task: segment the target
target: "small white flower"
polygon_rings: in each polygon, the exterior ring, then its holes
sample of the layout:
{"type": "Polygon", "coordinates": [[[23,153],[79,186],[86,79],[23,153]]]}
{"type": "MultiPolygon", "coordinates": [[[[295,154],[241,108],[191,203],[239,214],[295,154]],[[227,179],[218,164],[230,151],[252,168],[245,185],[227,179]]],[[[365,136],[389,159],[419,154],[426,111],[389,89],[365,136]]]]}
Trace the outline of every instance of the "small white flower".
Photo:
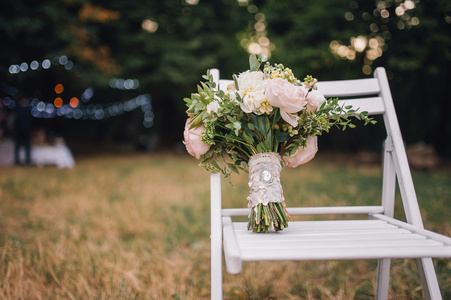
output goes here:
{"type": "Polygon", "coordinates": [[[318,110],[325,101],[326,100],[323,94],[315,90],[313,90],[309,92],[306,99],[308,104],[307,105],[307,109],[309,112],[318,110]]]}
{"type": "Polygon", "coordinates": [[[218,112],[218,111],[221,107],[220,103],[216,100],[213,101],[207,105],[206,109],[207,111],[207,113],[212,114],[210,113],[214,112],[218,115],[221,115],[218,112]]]}

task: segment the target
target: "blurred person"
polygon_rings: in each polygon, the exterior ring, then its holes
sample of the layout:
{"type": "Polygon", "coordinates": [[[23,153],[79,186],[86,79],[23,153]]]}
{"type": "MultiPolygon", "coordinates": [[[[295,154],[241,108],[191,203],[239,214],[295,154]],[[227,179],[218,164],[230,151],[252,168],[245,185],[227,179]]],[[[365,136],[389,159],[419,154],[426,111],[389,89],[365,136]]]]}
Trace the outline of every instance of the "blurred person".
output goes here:
{"type": "Polygon", "coordinates": [[[6,108],[3,102],[3,98],[1,96],[0,98],[0,146],[2,141],[2,140],[6,133],[7,125],[6,127],[7,115],[6,108]]]}
{"type": "Polygon", "coordinates": [[[15,120],[15,163],[17,166],[20,162],[19,152],[22,145],[25,149],[25,164],[28,165],[31,163],[31,109],[29,101],[29,98],[22,95],[20,97],[16,107],[15,120]]]}

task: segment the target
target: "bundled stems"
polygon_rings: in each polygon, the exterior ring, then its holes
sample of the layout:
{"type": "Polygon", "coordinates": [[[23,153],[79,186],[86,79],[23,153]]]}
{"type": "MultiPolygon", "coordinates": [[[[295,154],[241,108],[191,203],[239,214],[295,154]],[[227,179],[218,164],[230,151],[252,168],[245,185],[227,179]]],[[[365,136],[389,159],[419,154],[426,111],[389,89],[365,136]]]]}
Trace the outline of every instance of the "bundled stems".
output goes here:
{"type": "Polygon", "coordinates": [[[291,217],[285,208],[283,202],[271,202],[266,205],[260,203],[256,206],[252,208],[249,216],[248,227],[248,231],[259,232],[263,232],[267,233],[270,228],[274,226],[275,231],[279,231],[287,227],[288,227],[288,220],[293,221],[291,217]]]}

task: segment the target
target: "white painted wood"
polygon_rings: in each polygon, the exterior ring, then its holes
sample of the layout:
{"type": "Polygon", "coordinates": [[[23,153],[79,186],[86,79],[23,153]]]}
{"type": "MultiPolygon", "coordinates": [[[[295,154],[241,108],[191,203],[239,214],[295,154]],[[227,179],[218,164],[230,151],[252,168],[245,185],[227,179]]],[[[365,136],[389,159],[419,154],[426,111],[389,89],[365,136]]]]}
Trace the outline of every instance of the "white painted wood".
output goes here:
{"type": "Polygon", "coordinates": [[[382,259],[378,259],[377,276],[376,296],[376,300],[384,300],[388,299],[389,282],[390,274],[390,267],[391,259],[389,258],[386,258],[382,259]]]}
{"type": "MultiPolygon", "coordinates": [[[[381,214],[374,214],[373,217],[386,222],[390,224],[392,224],[400,228],[402,228],[422,235],[430,239],[436,240],[441,242],[449,246],[451,246],[451,238],[431,231],[426,230],[422,227],[415,226],[411,224],[395,219],[386,216],[381,214]]],[[[451,252],[450,255],[451,257],[451,252]]]]}
{"type": "Polygon", "coordinates": [[[226,91],[228,86],[231,84],[235,83],[234,82],[233,80],[226,80],[222,79],[220,80],[219,81],[219,89],[223,91],[226,91]]]}
{"type": "Polygon", "coordinates": [[[374,77],[380,80],[381,92],[380,96],[383,98],[386,111],[384,115],[384,121],[388,135],[390,136],[393,144],[392,156],[394,161],[399,186],[406,215],[408,222],[417,226],[423,227],[423,224],[410,171],[401,133],[398,122],[386,74],[384,69],[379,67],[375,71],[374,77]]]}
{"type": "Polygon", "coordinates": [[[228,273],[233,274],[239,274],[242,270],[242,265],[240,249],[236,239],[235,234],[233,227],[231,217],[224,217],[223,220],[224,249],[225,258],[227,262],[226,266],[228,273]]]}
{"type": "MultiPolygon", "coordinates": [[[[242,208],[222,209],[221,204],[221,193],[220,174],[211,174],[212,278],[212,299],[222,299],[222,256],[221,249],[223,241],[227,271],[234,274],[241,272],[243,261],[318,260],[331,260],[378,259],[376,299],[386,299],[388,294],[391,258],[416,258],[426,299],[441,299],[440,290],[432,261],[434,257],[451,257],[451,238],[424,229],[404,146],[384,68],[378,68],[375,72],[375,78],[343,81],[318,82],[319,91],[327,97],[355,97],[339,101],[344,105],[350,104],[373,114],[382,114],[387,134],[384,150],[383,175],[383,185],[381,193],[381,206],[297,207],[286,208],[291,215],[364,214],[369,219],[320,221],[301,221],[289,222],[289,227],[282,231],[256,234],[247,231],[247,222],[232,222],[233,216],[247,216],[250,209],[242,208]],[[396,182],[400,189],[407,222],[393,219],[396,182]]],[[[225,90],[232,80],[219,80],[219,71],[214,69],[212,73],[215,81],[220,83],[220,89],[225,90]]]]}
{"type": "Polygon", "coordinates": [[[211,216],[211,299],[223,299],[222,276],[222,237],[221,196],[221,174],[217,173],[211,173],[210,178],[211,216]]]}
{"type": "MultiPolygon", "coordinates": [[[[287,211],[292,215],[310,215],[333,214],[357,214],[384,213],[384,206],[333,206],[331,207],[287,207],[287,211]]],[[[250,208],[237,208],[233,209],[232,208],[228,209],[222,209],[222,216],[248,216],[250,212],[250,208]]]]}
{"type": "Polygon", "coordinates": [[[380,89],[378,80],[373,78],[366,79],[349,80],[329,81],[320,81],[317,83],[318,91],[325,95],[327,97],[343,97],[354,96],[371,95],[375,95],[379,93],[380,89]]]}
{"type": "MultiPolygon", "coordinates": [[[[322,93],[326,97],[345,97],[354,96],[375,95],[379,93],[380,91],[378,80],[373,78],[369,78],[367,79],[350,80],[332,81],[320,81],[317,83],[318,91],[322,93]]],[[[234,83],[233,80],[221,79],[219,82],[219,86],[221,90],[226,90],[228,85],[234,83]]]]}
{"type": "MultiPolygon", "coordinates": [[[[381,88],[380,96],[383,98],[386,112],[383,116],[388,135],[392,139],[393,147],[392,156],[398,180],[398,183],[406,216],[408,222],[422,229],[423,224],[419,207],[413,183],[401,134],[393,102],[385,70],[379,67],[375,71],[374,75],[379,81],[381,88]]],[[[441,299],[439,286],[435,271],[430,258],[421,258],[418,263],[425,299],[441,299]]]]}
{"type": "Polygon", "coordinates": [[[395,196],[396,190],[396,171],[394,167],[393,157],[392,159],[393,144],[389,135],[384,144],[383,169],[383,175],[382,198],[382,205],[385,209],[384,213],[386,216],[393,217],[394,215],[395,196]]]}
{"type": "Polygon", "coordinates": [[[429,300],[435,300],[442,299],[439,286],[434,267],[433,262],[431,258],[422,258],[417,260],[417,266],[419,270],[421,282],[422,282],[423,288],[424,299],[429,300]]]}
{"type": "Polygon", "coordinates": [[[371,115],[377,115],[382,114],[386,111],[385,110],[384,104],[382,98],[378,97],[373,97],[369,98],[355,98],[343,100],[339,100],[339,104],[345,107],[348,105],[352,105],[354,109],[358,109],[357,112],[361,112],[366,111],[371,115]]]}
{"type": "MultiPolygon", "coordinates": [[[[393,145],[389,135],[384,144],[383,166],[383,170],[382,203],[383,207],[385,208],[384,215],[390,217],[394,217],[394,210],[396,186],[396,172],[393,163],[392,155],[393,145]]],[[[385,258],[383,259],[378,259],[377,274],[376,296],[376,300],[384,300],[388,299],[389,287],[391,258],[385,258]]]]}
{"type": "Polygon", "coordinates": [[[433,240],[417,233],[394,226],[383,221],[361,220],[354,222],[350,221],[300,221],[292,223],[289,227],[280,232],[274,232],[266,234],[254,234],[247,231],[246,222],[234,222],[233,226],[238,250],[243,261],[266,260],[304,260],[313,259],[317,260],[330,259],[359,259],[396,258],[413,258],[424,255],[432,257],[439,257],[445,254],[450,255],[451,245],[444,246],[442,242],[433,240]],[[385,238],[391,234],[402,236],[406,238],[385,238]],[[294,234],[297,238],[293,239],[294,234]]]}
{"type": "Polygon", "coordinates": [[[220,80],[219,76],[220,78],[219,70],[217,69],[210,69],[210,74],[212,75],[213,79],[214,82],[218,84],[220,80]]]}

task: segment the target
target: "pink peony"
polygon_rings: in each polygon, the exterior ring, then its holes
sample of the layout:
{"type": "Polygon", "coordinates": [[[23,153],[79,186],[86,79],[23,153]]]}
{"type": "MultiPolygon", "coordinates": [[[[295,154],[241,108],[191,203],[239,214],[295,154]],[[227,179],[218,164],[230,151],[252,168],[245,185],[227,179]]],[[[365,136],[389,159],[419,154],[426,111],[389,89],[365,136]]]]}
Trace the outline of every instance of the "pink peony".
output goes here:
{"type": "Polygon", "coordinates": [[[206,144],[201,141],[201,135],[205,128],[203,124],[201,124],[194,128],[190,129],[190,125],[191,117],[186,121],[184,133],[184,138],[186,146],[187,152],[198,159],[210,149],[210,145],[206,144]]]}
{"type": "Polygon", "coordinates": [[[302,149],[299,149],[295,155],[290,157],[286,156],[283,157],[283,159],[285,166],[293,168],[306,163],[313,159],[315,155],[318,150],[317,141],[317,136],[313,137],[308,137],[306,147],[302,149]]]}
{"type": "Polygon", "coordinates": [[[307,91],[304,87],[300,86],[296,86],[290,83],[286,80],[281,78],[275,78],[270,80],[266,89],[266,95],[268,103],[276,107],[280,108],[281,117],[288,123],[293,127],[297,127],[299,118],[298,116],[293,114],[298,112],[305,108],[307,103],[306,99],[307,91]]]}

